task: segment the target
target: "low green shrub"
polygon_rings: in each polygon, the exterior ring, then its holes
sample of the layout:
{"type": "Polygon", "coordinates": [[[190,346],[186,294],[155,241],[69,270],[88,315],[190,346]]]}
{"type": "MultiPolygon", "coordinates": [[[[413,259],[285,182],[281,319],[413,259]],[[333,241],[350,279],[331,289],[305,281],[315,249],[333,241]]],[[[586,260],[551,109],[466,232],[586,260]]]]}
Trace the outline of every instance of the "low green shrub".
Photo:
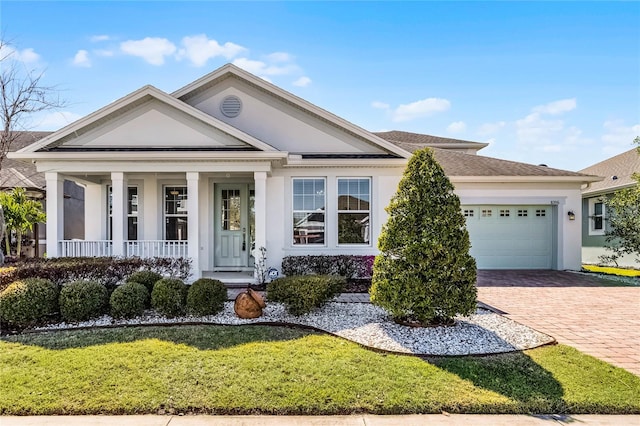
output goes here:
{"type": "Polygon", "coordinates": [[[71,281],[80,280],[89,280],[96,281],[109,288],[113,288],[137,271],[144,269],[156,271],[161,274],[186,280],[190,274],[191,260],[187,258],[140,258],[136,257],[126,258],[102,257],[89,258],[71,257],[62,257],[58,258],[31,258],[18,261],[5,268],[0,268],[0,292],[12,282],[25,278],[46,278],[58,285],[71,281]]]}
{"type": "Polygon", "coordinates": [[[150,297],[149,292],[145,286],[138,282],[132,281],[117,287],[111,295],[110,300],[111,315],[115,318],[132,318],[140,316],[144,313],[144,309],[148,306],[150,297]]]}
{"type": "Polygon", "coordinates": [[[306,276],[294,276],[279,278],[273,281],[267,285],[267,297],[269,301],[283,303],[289,313],[296,316],[311,312],[313,310],[321,307],[341,292],[345,285],[345,279],[339,276],[317,275],[310,275],[306,276]]]}
{"type": "Polygon", "coordinates": [[[60,312],[64,320],[72,322],[82,321],[97,317],[105,312],[108,300],[108,292],[105,286],[95,281],[85,280],[78,280],[63,285],[59,297],[60,312]]]}
{"type": "Polygon", "coordinates": [[[348,280],[354,280],[371,279],[373,271],[373,264],[375,256],[365,255],[309,255],[307,256],[286,256],[282,262],[282,271],[285,276],[300,275],[337,275],[345,277],[348,280]]]}
{"type": "Polygon", "coordinates": [[[59,287],[49,280],[36,278],[29,278],[15,281],[0,293],[0,320],[19,327],[24,327],[39,323],[44,323],[48,317],[52,316],[58,312],[58,303],[59,287]]]}
{"type": "Polygon", "coordinates": [[[227,290],[224,284],[217,280],[205,278],[201,278],[192,283],[188,290],[187,301],[187,312],[192,315],[200,316],[209,315],[215,315],[223,310],[225,301],[227,300],[227,290]]]}
{"type": "Polygon", "coordinates": [[[172,278],[164,278],[155,283],[151,296],[151,305],[157,312],[168,317],[174,317],[186,314],[186,300],[188,288],[181,280],[172,278]]]}
{"type": "Polygon", "coordinates": [[[163,278],[159,273],[149,270],[143,270],[135,272],[128,278],[127,277],[127,282],[136,282],[144,285],[147,289],[150,294],[153,289],[154,284],[158,281],[163,278]]]}

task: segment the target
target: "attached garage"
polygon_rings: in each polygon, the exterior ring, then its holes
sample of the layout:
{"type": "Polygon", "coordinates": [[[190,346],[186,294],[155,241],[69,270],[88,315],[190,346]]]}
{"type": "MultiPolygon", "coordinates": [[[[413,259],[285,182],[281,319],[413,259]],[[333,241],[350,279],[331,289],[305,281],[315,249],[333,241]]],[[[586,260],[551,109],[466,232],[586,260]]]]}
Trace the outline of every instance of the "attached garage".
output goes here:
{"type": "Polygon", "coordinates": [[[551,205],[465,205],[461,208],[466,219],[471,242],[471,255],[475,258],[479,269],[552,269],[556,267],[554,260],[556,256],[554,241],[555,208],[551,205]]]}

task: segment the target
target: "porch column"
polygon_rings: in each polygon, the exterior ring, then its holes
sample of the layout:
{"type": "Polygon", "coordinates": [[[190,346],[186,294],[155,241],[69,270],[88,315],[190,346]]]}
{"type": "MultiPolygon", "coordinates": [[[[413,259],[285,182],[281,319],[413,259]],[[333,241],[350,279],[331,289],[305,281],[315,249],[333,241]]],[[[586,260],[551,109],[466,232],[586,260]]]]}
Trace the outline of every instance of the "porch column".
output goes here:
{"type": "Polygon", "coordinates": [[[193,278],[200,278],[201,274],[199,263],[200,254],[199,229],[199,212],[200,208],[199,204],[199,172],[186,172],[187,186],[187,228],[188,256],[192,261],[193,278]]]}
{"type": "Polygon", "coordinates": [[[254,172],[255,206],[255,249],[254,258],[258,261],[258,257],[260,254],[260,247],[267,247],[266,234],[266,186],[267,172],[254,172]]]}
{"type": "Polygon", "coordinates": [[[124,242],[127,238],[127,180],[123,172],[111,172],[112,198],[112,256],[125,256],[124,242]]]}
{"type": "Polygon", "coordinates": [[[47,257],[57,257],[60,255],[59,248],[59,241],[64,239],[64,179],[56,172],[45,172],[46,188],[46,212],[47,216],[46,223],[46,232],[47,230],[46,243],[47,257]]]}

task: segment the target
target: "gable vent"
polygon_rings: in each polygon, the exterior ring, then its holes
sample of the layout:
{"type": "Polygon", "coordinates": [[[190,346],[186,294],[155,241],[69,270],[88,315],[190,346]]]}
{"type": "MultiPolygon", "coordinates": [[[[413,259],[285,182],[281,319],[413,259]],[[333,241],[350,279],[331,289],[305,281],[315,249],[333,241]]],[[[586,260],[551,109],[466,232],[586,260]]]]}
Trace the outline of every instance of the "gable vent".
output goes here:
{"type": "Polygon", "coordinates": [[[224,98],[221,103],[220,107],[222,114],[227,117],[232,118],[236,117],[240,114],[242,106],[241,100],[236,96],[231,95],[224,98]]]}

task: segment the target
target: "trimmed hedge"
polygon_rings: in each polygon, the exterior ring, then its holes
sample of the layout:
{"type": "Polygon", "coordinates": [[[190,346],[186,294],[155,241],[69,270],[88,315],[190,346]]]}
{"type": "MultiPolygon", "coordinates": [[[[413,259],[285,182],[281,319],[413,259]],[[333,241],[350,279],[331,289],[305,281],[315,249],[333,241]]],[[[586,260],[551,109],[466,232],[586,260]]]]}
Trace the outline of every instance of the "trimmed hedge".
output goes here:
{"type": "Polygon", "coordinates": [[[46,322],[47,317],[54,315],[58,312],[58,303],[59,287],[49,280],[36,278],[28,278],[23,280],[15,281],[0,293],[0,320],[19,327],[23,327],[46,322]]]}
{"type": "Polygon", "coordinates": [[[190,276],[191,260],[188,258],[122,258],[106,257],[82,258],[60,257],[62,258],[29,258],[11,264],[7,267],[0,268],[0,291],[7,287],[12,282],[26,278],[47,278],[56,284],[61,285],[66,282],[78,280],[90,280],[99,282],[105,286],[112,288],[134,273],[142,269],[153,270],[161,274],[179,278],[184,280],[190,276]]]}
{"type": "Polygon", "coordinates": [[[180,279],[164,278],[155,283],[151,296],[151,305],[157,312],[168,317],[174,317],[186,314],[186,301],[188,288],[180,279]]]}
{"type": "Polygon", "coordinates": [[[145,286],[149,293],[151,293],[153,289],[154,284],[158,281],[163,278],[161,274],[150,270],[142,270],[134,273],[129,277],[127,278],[127,282],[134,282],[139,283],[145,286]]]}
{"type": "Polygon", "coordinates": [[[150,294],[146,287],[140,283],[132,281],[117,287],[111,295],[110,299],[111,315],[115,318],[133,318],[142,315],[146,306],[149,304],[150,294]]]}
{"type": "Polygon", "coordinates": [[[108,299],[108,292],[105,286],[95,281],[85,280],[78,280],[63,285],[59,297],[60,312],[64,320],[71,322],[83,321],[97,317],[104,313],[108,299]]]}
{"type": "Polygon", "coordinates": [[[308,313],[316,309],[321,307],[340,293],[345,285],[345,279],[339,276],[317,275],[310,275],[308,276],[290,276],[277,279],[267,284],[267,297],[269,301],[283,303],[290,314],[298,316],[308,313]]]}
{"type": "Polygon", "coordinates": [[[191,315],[199,316],[214,315],[220,312],[224,309],[224,304],[227,299],[227,290],[225,286],[221,281],[205,278],[201,278],[192,283],[188,290],[187,299],[187,312],[191,315]]]}
{"type": "Polygon", "coordinates": [[[343,276],[348,280],[371,279],[373,272],[373,265],[375,256],[339,255],[312,255],[307,256],[288,256],[283,259],[282,264],[282,271],[284,275],[289,276],[318,275],[336,275],[343,276]]]}

